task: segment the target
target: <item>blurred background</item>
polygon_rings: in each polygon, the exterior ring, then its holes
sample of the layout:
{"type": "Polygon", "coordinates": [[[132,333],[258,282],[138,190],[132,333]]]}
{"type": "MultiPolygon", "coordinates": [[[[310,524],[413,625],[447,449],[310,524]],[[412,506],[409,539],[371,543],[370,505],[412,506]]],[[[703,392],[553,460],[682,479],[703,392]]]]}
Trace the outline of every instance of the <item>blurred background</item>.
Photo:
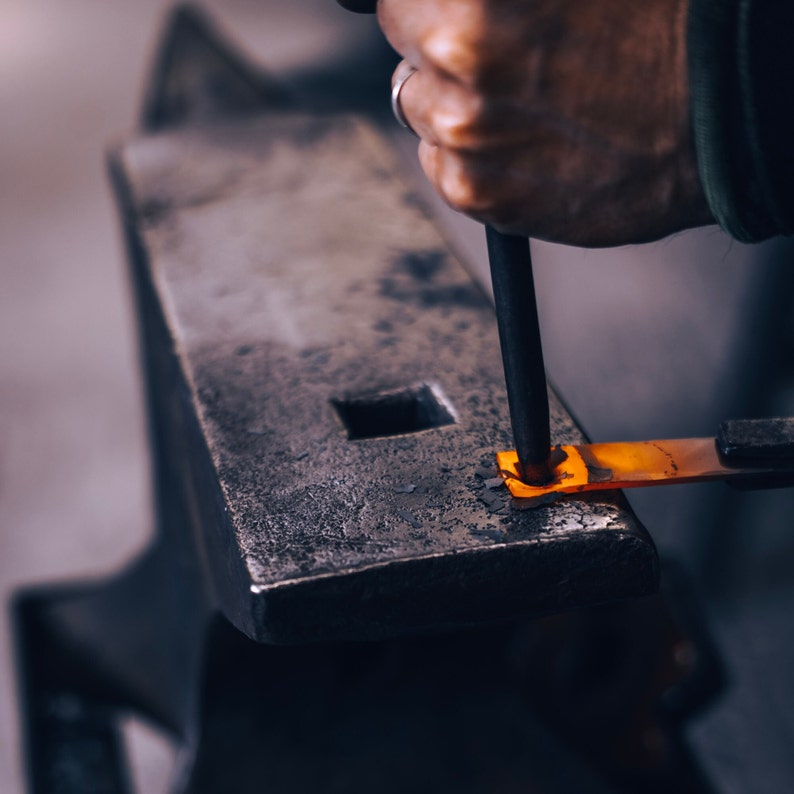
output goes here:
{"type": "MultiPolygon", "coordinates": [[[[107,145],[133,132],[148,71],[169,4],[160,0],[0,0],[0,591],[5,604],[19,586],[104,576],[118,569],[144,546],[151,530],[147,451],[134,326],[120,236],[104,167],[107,145]]],[[[540,312],[549,373],[563,398],[594,441],[714,434],[721,418],[794,414],[791,244],[779,241],[752,247],[734,243],[716,229],[704,229],[647,246],[592,252],[541,244],[534,246],[540,312]]],[[[793,492],[736,493],[717,485],[676,487],[629,495],[664,556],[677,559],[690,575],[727,672],[729,686],[717,705],[690,726],[690,740],[718,792],[778,792],[794,788],[794,601],[793,492]]],[[[254,62],[278,75],[315,72],[381,44],[373,19],[346,14],[331,0],[217,0],[202,4],[254,62]]],[[[8,611],[0,611],[0,791],[12,794],[24,790],[8,611]]],[[[485,281],[487,269],[481,229],[436,205],[440,223],[476,278],[485,281]]],[[[144,791],[155,792],[165,782],[171,761],[167,745],[138,737],[144,747],[144,791]]],[[[393,125],[393,144],[416,174],[415,141],[393,125]]],[[[381,94],[388,98],[387,76],[381,94]]]]}

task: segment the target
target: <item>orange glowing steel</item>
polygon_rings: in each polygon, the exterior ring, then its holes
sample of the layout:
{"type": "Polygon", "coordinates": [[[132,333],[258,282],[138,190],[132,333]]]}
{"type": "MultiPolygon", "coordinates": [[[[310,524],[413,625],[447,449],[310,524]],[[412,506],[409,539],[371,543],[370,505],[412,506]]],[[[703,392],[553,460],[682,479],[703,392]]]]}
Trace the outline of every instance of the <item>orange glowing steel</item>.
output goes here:
{"type": "Polygon", "coordinates": [[[603,443],[554,447],[551,459],[553,478],[550,483],[540,486],[529,485],[519,480],[516,453],[512,450],[497,453],[498,467],[512,496],[522,499],[546,499],[549,495],[572,494],[596,490],[615,489],[753,477],[757,478],[777,472],[769,467],[729,467],[721,461],[714,438],[692,438],[654,441],[603,443]]]}

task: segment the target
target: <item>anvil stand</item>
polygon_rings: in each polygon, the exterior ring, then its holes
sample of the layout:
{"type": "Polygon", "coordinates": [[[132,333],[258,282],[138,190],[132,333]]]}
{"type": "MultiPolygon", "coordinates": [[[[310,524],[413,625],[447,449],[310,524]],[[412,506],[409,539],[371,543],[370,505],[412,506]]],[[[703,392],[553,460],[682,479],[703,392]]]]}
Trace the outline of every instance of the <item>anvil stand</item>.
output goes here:
{"type": "MultiPolygon", "coordinates": [[[[345,490],[346,477],[294,491],[279,515],[279,488],[293,488],[295,474],[281,482],[268,463],[271,492],[255,482],[253,506],[240,475],[264,455],[257,445],[270,427],[235,429],[256,397],[250,383],[234,385],[261,344],[231,337],[234,368],[211,380],[223,348],[196,345],[191,316],[202,322],[214,303],[180,304],[173,250],[159,246],[184,221],[196,210],[237,196],[266,213],[267,193],[251,197],[248,151],[268,135],[318,162],[358,164],[343,141],[376,141],[356,124],[324,117],[292,117],[290,94],[246,65],[196,11],[179,9],[170,23],[145,109],[143,143],[116,154],[112,166],[129,244],[147,382],[158,532],[151,548],[126,571],[106,583],[23,591],[14,606],[31,791],[41,794],[132,791],[116,721],[125,711],[140,713],[175,734],[182,750],[173,792],[468,791],[702,792],[710,790],[682,742],[680,725],[719,690],[719,668],[681,577],[666,569],[660,594],[655,548],[618,493],[530,511],[516,510],[497,489],[488,451],[507,441],[492,314],[443,253],[419,244],[434,233],[412,194],[397,190],[418,247],[377,276],[345,282],[319,296],[330,301],[362,292],[358,312],[372,311],[381,356],[404,339],[390,335],[397,324],[442,341],[435,355],[417,353],[418,388],[397,390],[393,371],[371,394],[327,385],[331,365],[354,387],[362,358],[344,365],[346,343],[301,349],[296,366],[309,360],[339,428],[292,461],[307,479],[327,446],[334,466],[353,472],[368,455],[398,461],[375,477],[394,478],[386,491],[347,495],[349,510],[389,509],[364,535],[306,538],[327,509],[318,500],[345,490]],[[465,354],[455,354],[444,371],[444,329],[454,324],[455,339],[489,346],[469,373],[465,354]],[[383,406],[406,421],[385,438],[348,442],[380,421],[383,406]],[[296,526],[280,554],[263,554],[274,516],[296,526]],[[432,359],[454,411],[420,373],[422,356],[432,359]],[[238,175],[210,196],[202,179],[217,172],[238,175]],[[186,170],[177,160],[199,139],[201,156],[186,170]],[[301,512],[296,494],[306,493],[312,513],[301,512]],[[254,527],[263,505],[273,513],[254,527]]],[[[393,168],[377,164],[358,176],[373,206],[395,195],[393,168]]],[[[556,398],[552,399],[553,431],[561,442],[583,437],[556,398]]],[[[200,280],[200,253],[190,259],[187,285],[200,280]]],[[[216,302],[225,289],[219,281],[210,297],[216,302]]],[[[258,149],[254,162],[276,156],[258,149]]],[[[245,230],[238,206],[233,221],[245,230]]],[[[268,372],[273,379],[294,364],[268,372]]],[[[352,344],[366,347],[359,330],[352,344]]]]}

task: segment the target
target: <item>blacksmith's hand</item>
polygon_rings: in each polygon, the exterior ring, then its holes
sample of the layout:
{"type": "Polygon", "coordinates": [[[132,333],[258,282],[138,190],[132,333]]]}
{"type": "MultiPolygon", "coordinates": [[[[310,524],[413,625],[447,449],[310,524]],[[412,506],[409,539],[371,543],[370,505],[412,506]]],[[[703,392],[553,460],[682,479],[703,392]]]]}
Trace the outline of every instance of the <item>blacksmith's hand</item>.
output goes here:
{"type": "Polygon", "coordinates": [[[442,197],[455,209],[506,232],[583,246],[604,246],[649,241],[689,227],[713,222],[698,178],[690,125],[686,45],[687,0],[378,0],[379,25],[404,60],[394,76],[403,78],[395,102],[406,123],[420,136],[419,157],[425,173],[442,197]]]}

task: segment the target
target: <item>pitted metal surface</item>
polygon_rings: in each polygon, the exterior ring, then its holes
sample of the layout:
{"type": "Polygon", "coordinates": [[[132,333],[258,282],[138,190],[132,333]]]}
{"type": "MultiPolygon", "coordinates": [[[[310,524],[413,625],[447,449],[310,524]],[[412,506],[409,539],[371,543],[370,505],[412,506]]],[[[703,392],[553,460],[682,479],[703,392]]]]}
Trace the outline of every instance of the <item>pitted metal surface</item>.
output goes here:
{"type": "MultiPolygon", "coordinates": [[[[518,509],[496,478],[494,451],[512,446],[495,321],[490,305],[453,256],[409,186],[402,183],[389,151],[371,128],[351,117],[278,116],[152,135],[127,144],[119,155],[127,207],[127,226],[138,234],[138,277],[150,278],[184,385],[180,410],[196,416],[201,441],[188,462],[206,543],[220,545],[237,560],[209,559],[220,588],[226,613],[251,636],[272,641],[298,641],[325,636],[371,637],[429,626],[475,623],[646,592],[656,587],[656,555],[651,541],[618,495],[607,494],[526,510],[518,509]],[[383,437],[350,438],[337,406],[376,404],[378,394],[435,394],[454,423],[383,437]],[[200,456],[207,455],[217,478],[195,475],[200,456]],[[211,521],[201,503],[211,499],[221,508],[211,521]]],[[[565,445],[584,441],[582,433],[552,393],[552,440],[565,445]]],[[[378,432],[376,409],[367,428],[378,432]]]]}

